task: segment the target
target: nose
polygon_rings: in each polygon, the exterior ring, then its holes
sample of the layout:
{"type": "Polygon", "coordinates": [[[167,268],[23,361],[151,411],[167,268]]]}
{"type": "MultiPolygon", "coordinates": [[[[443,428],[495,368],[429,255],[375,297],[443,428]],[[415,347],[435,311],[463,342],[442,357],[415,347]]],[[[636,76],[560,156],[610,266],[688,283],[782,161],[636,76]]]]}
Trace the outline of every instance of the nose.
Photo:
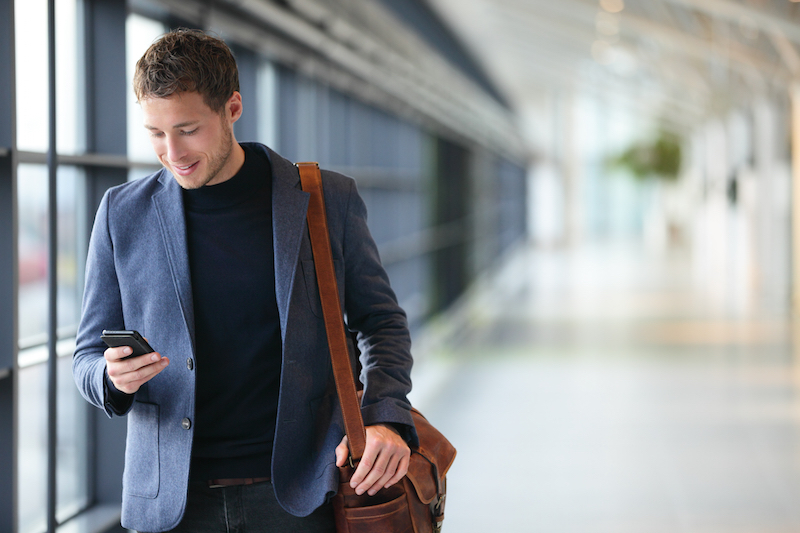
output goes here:
{"type": "Polygon", "coordinates": [[[180,137],[178,136],[168,136],[166,141],[167,145],[167,157],[172,162],[181,162],[181,161],[187,153],[187,151],[180,137]]]}

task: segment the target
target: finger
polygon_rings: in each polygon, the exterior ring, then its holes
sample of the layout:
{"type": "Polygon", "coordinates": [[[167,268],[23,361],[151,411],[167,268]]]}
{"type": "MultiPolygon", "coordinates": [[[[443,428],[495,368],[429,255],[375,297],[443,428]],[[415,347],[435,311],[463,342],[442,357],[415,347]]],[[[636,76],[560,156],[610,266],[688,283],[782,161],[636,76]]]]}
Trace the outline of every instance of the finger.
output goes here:
{"type": "MultiPolygon", "coordinates": [[[[114,372],[115,368],[109,368],[109,376],[115,384],[119,383],[123,385],[139,382],[146,382],[159,373],[169,364],[168,358],[161,358],[157,361],[141,366],[133,367],[125,371],[118,372],[114,372]]],[[[116,367],[123,365],[113,365],[116,367]]]]}
{"type": "Polygon", "coordinates": [[[410,463],[410,454],[408,454],[403,456],[400,460],[395,474],[384,486],[385,489],[397,483],[405,477],[408,472],[408,468],[410,463]]]}
{"type": "Polygon", "coordinates": [[[133,352],[132,348],[127,346],[122,346],[120,347],[110,347],[105,350],[104,354],[104,358],[108,361],[112,362],[121,360],[126,357],[130,356],[133,352]]]}
{"type": "Polygon", "coordinates": [[[126,359],[114,359],[115,355],[111,355],[112,359],[107,359],[107,370],[110,377],[121,376],[127,373],[134,372],[148,365],[160,362],[163,357],[157,352],[152,353],[126,359]]]}
{"type": "Polygon", "coordinates": [[[369,495],[373,496],[382,488],[387,488],[389,481],[394,477],[401,458],[398,454],[393,454],[389,459],[385,470],[383,474],[367,491],[369,495]]]}
{"type": "MultiPolygon", "coordinates": [[[[364,478],[354,487],[356,494],[360,495],[368,491],[372,494],[376,493],[381,487],[379,480],[386,474],[391,455],[382,450],[371,466],[368,472],[364,471],[364,478]]],[[[363,464],[363,458],[362,463],[358,465],[360,469],[363,464]]]]}
{"type": "Polygon", "coordinates": [[[150,380],[162,371],[169,363],[168,359],[164,358],[160,362],[145,366],[133,372],[126,373],[116,379],[112,377],[112,381],[117,389],[128,394],[134,394],[142,385],[150,380]]]}
{"type": "Polygon", "coordinates": [[[159,355],[159,360],[129,372],[125,372],[119,375],[112,375],[110,368],[109,371],[109,377],[112,381],[117,389],[128,394],[133,394],[145,383],[150,380],[166,368],[169,364],[169,359],[165,357],[161,358],[159,355]]]}
{"type": "Polygon", "coordinates": [[[362,484],[373,469],[376,458],[376,450],[372,447],[367,447],[352,477],[351,476],[350,486],[356,490],[357,494],[362,494],[372,483],[365,487],[361,487],[362,484]],[[358,488],[362,488],[359,493],[358,488]]]}
{"type": "Polygon", "coordinates": [[[347,460],[349,454],[349,450],[347,436],[345,435],[340,443],[335,450],[336,460],[336,466],[339,467],[344,466],[347,460]]]}
{"type": "MultiPolygon", "coordinates": [[[[399,436],[393,428],[388,428],[380,425],[366,427],[367,436],[364,454],[351,480],[350,486],[360,495],[371,489],[386,473],[387,466],[393,454],[399,450],[396,440],[399,436]]],[[[377,484],[376,490],[380,488],[381,484],[377,484]]],[[[407,448],[403,442],[403,447],[407,448]]]]}

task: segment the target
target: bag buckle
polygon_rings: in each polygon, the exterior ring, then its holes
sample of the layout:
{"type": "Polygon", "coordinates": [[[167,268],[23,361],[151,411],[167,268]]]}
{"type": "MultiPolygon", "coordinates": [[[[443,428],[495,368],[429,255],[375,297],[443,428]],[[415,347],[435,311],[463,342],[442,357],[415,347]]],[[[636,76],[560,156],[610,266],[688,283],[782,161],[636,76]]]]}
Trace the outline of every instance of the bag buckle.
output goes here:
{"type": "Polygon", "coordinates": [[[443,513],[444,504],[446,499],[446,494],[440,494],[435,505],[434,506],[435,515],[433,516],[441,516],[443,513]]]}
{"type": "Polygon", "coordinates": [[[443,523],[444,513],[444,505],[446,497],[446,494],[440,494],[436,502],[433,507],[432,520],[432,525],[433,533],[441,533],[443,523]]]}

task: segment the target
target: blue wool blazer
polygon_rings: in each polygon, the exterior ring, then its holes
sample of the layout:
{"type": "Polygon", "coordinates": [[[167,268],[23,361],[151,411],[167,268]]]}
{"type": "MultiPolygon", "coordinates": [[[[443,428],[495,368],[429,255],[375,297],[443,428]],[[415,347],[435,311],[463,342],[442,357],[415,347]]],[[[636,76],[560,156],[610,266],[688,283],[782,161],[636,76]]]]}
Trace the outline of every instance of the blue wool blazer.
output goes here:
{"type": "MultiPolygon", "coordinates": [[[[73,365],[74,378],[84,398],[114,417],[105,400],[103,343],[99,337],[103,329],[136,329],[146,336],[154,349],[170,359],[170,365],[136,393],[133,405],[126,414],[128,427],[123,478],[122,526],[142,531],[163,531],[175,527],[183,516],[187,496],[195,403],[195,371],[186,362],[195,355],[195,332],[182,191],[170,172],[164,168],[148,177],[107,190],[97,212],[87,258],[85,291],[73,365]]],[[[277,500],[290,514],[307,516],[335,492],[338,478],[334,452],[344,433],[333,379],[306,221],[308,193],[301,191],[296,166],[261,144],[248,145],[269,158],[273,170],[272,205],[275,278],[282,342],[282,371],[271,476],[277,500]]],[[[412,362],[406,316],[398,305],[366,224],[366,209],[351,178],[323,170],[323,185],[335,268],[343,308],[349,328],[358,332],[365,391],[361,409],[365,424],[392,423],[409,426],[411,441],[416,440],[407,397],[412,362]]]]}

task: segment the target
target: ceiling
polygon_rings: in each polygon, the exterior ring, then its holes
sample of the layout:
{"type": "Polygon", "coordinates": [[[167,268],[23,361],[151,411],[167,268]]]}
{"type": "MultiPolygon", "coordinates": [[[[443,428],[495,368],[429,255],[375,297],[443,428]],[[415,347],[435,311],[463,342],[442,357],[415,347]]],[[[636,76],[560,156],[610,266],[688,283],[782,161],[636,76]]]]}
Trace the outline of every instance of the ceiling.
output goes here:
{"type": "Polygon", "coordinates": [[[447,20],[517,108],[524,109],[549,92],[570,91],[617,99],[633,109],[680,127],[690,126],[719,111],[740,105],[760,94],[784,94],[792,79],[800,78],[800,3],[784,0],[428,0],[433,8],[447,20]]]}

